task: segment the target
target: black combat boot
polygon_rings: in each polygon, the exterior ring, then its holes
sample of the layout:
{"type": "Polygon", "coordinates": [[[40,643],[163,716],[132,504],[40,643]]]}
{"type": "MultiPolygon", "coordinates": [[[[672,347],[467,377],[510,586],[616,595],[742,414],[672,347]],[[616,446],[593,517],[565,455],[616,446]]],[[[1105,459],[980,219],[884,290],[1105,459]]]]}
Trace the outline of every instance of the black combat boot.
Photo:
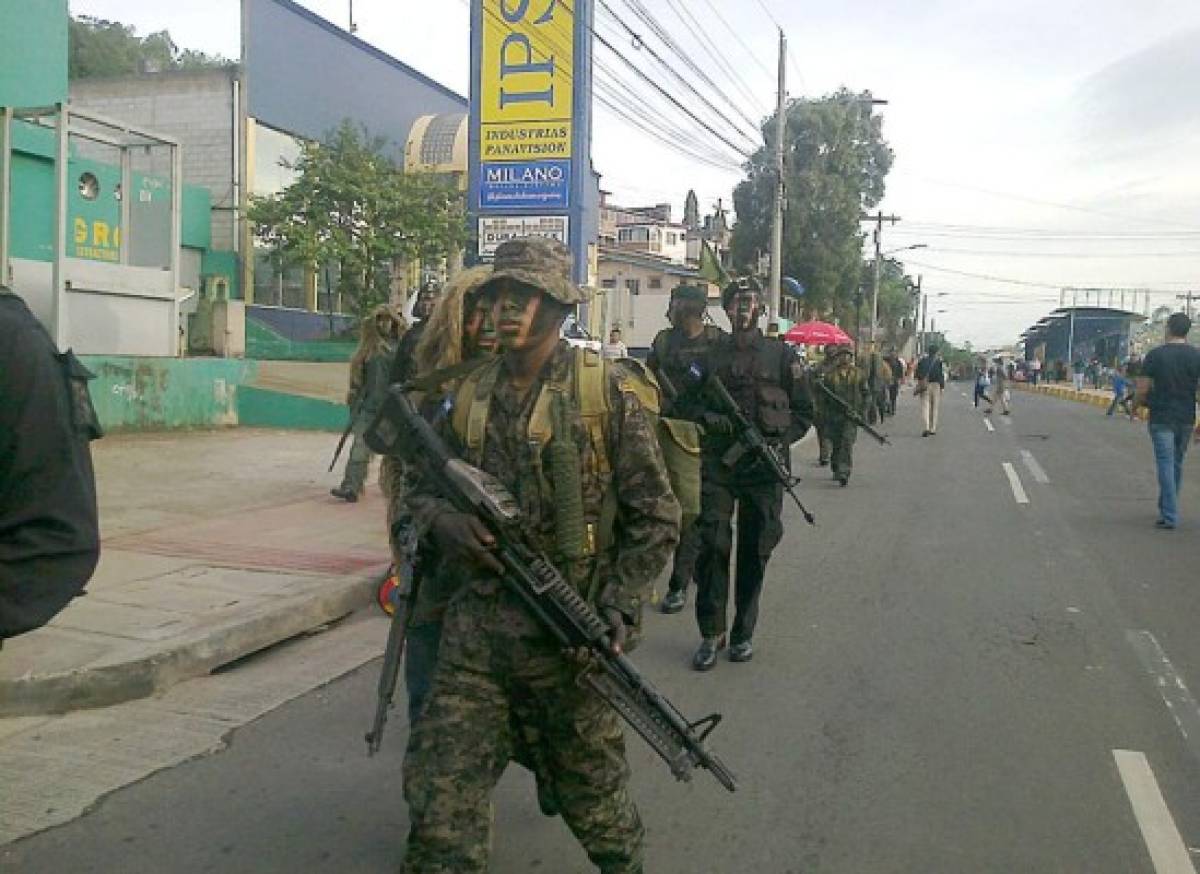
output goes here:
{"type": "Polygon", "coordinates": [[[355,503],[358,499],[357,493],[342,486],[331,489],[330,494],[335,497],[350,503],[355,503]]]}
{"type": "Polygon", "coordinates": [[[709,671],[715,666],[718,652],[726,646],[726,637],[722,635],[718,637],[704,637],[701,643],[694,655],[692,665],[698,671],[709,671]]]}
{"type": "Polygon", "coordinates": [[[747,662],[752,660],[754,652],[751,640],[747,640],[733,644],[730,648],[729,655],[730,661],[735,662],[747,662]]]}
{"type": "Polygon", "coordinates": [[[686,604],[686,591],[682,589],[669,589],[662,601],[660,607],[661,612],[665,614],[675,614],[681,612],[684,608],[686,604]]]}

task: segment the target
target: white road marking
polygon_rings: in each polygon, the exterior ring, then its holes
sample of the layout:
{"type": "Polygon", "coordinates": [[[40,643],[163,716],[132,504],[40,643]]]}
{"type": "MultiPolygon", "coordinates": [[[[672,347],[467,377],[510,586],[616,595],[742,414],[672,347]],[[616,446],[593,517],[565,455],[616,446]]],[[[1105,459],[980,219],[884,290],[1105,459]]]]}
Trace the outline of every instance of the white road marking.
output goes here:
{"type": "Polygon", "coordinates": [[[983,420],[986,429],[990,432],[994,432],[995,428],[990,419],[985,417],[983,420]]]}
{"type": "Polygon", "coordinates": [[[1045,471],[1029,450],[1021,450],[1022,460],[1027,468],[1038,483],[1047,484],[1051,481],[1045,471]]]}
{"type": "Polygon", "coordinates": [[[1130,630],[1125,633],[1127,639],[1154,682],[1167,707],[1194,756],[1200,760],[1200,706],[1152,633],[1148,631],[1130,630]]]}
{"type": "Polygon", "coordinates": [[[1018,475],[1013,465],[1008,462],[1003,462],[1002,465],[1007,476],[1017,504],[1028,504],[1029,500],[1018,475]]]}
{"type": "Polygon", "coordinates": [[[1146,756],[1139,751],[1113,750],[1113,755],[1152,862],[1156,874],[1196,874],[1189,854],[1168,808],[1146,756]]]}

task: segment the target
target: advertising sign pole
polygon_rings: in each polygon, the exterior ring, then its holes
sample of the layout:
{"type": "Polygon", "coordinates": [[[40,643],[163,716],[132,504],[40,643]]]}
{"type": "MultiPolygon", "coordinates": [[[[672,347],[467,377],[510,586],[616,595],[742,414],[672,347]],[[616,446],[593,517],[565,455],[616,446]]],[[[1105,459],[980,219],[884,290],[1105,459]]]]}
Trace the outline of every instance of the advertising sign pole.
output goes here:
{"type": "Polygon", "coordinates": [[[595,226],[588,186],[594,187],[590,163],[591,119],[592,0],[576,0],[572,7],[557,0],[472,0],[468,210],[470,218],[470,257],[476,261],[489,259],[501,242],[512,237],[534,235],[558,238],[573,251],[576,282],[587,281],[589,230],[595,226]]]}

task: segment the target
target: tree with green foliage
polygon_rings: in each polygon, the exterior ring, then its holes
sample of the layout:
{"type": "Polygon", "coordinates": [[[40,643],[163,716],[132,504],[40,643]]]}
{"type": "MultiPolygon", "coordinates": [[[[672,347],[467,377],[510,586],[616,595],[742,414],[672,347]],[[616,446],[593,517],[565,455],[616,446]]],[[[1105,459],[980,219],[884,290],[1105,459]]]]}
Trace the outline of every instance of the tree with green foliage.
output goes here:
{"type": "Polygon", "coordinates": [[[166,30],[139,37],[133,27],[116,22],[89,16],[74,16],[69,21],[69,78],[74,79],[130,75],[146,71],[160,71],[228,66],[232,62],[220,56],[189,49],[180,49],[166,30]]]}
{"type": "MultiPolygon", "coordinates": [[[[811,314],[852,321],[855,295],[862,280],[862,214],[880,203],[894,154],[882,136],[881,117],[871,114],[870,92],[858,94],[843,89],[817,100],[791,100],[787,107],[784,143],[786,205],[783,248],[783,273],[797,278],[807,289],[805,305],[811,314]]],[[[748,178],[735,187],[734,200],[738,221],[733,233],[732,252],[735,265],[742,270],[754,269],[760,254],[769,251],[775,189],[773,149],[761,147],[747,163],[748,178]]],[[[773,117],[764,122],[764,142],[773,144],[777,119],[773,117]]]]}
{"type": "Polygon", "coordinates": [[[362,315],[389,297],[392,272],[395,264],[442,259],[461,247],[465,239],[465,202],[454,181],[431,174],[404,174],[384,152],[385,140],[346,120],[322,142],[303,142],[296,162],[283,164],[296,175],[292,184],[275,196],[253,198],[248,214],[259,240],[280,254],[283,261],[313,271],[329,265],[337,269],[338,290],[353,312],[362,315]]]}

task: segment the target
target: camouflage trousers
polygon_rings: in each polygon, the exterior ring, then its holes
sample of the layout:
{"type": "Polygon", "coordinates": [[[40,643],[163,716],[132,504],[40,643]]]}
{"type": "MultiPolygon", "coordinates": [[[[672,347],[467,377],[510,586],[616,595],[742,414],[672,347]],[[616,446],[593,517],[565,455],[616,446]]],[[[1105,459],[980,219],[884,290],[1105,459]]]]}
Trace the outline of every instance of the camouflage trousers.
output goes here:
{"type": "Polygon", "coordinates": [[[373,454],[363,438],[364,425],[356,425],[353,435],[353,440],[340,487],[343,490],[357,495],[363,492],[368,475],[373,454]]]}
{"type": "Polygon", "coordinates": [[[846,418],[840,419],[831,419],[826,425],[831,444],[831,454],[830,458],[832,472],[835,477],[850,477],[853,467],[853,448],[857,434],[857,426],[846,418]]]}
{"type": "Polygon", "coordinates": [[[432,692],[412,733],[404,764],[404,791],[411,822],[403,871],[409,874],[472,874],[488,870],[491,822],[490,795],[516,750],[537,757],[537,771],[545,778],[566,823],[602,874],[642,874],[644,827],[627,789],[629,775],[621,726],[615,712],[591,690],[576,683],[577,668],[565,659],[556,644],[507,591],[468,589],[451,604],[444,621],[432,692]]]}

